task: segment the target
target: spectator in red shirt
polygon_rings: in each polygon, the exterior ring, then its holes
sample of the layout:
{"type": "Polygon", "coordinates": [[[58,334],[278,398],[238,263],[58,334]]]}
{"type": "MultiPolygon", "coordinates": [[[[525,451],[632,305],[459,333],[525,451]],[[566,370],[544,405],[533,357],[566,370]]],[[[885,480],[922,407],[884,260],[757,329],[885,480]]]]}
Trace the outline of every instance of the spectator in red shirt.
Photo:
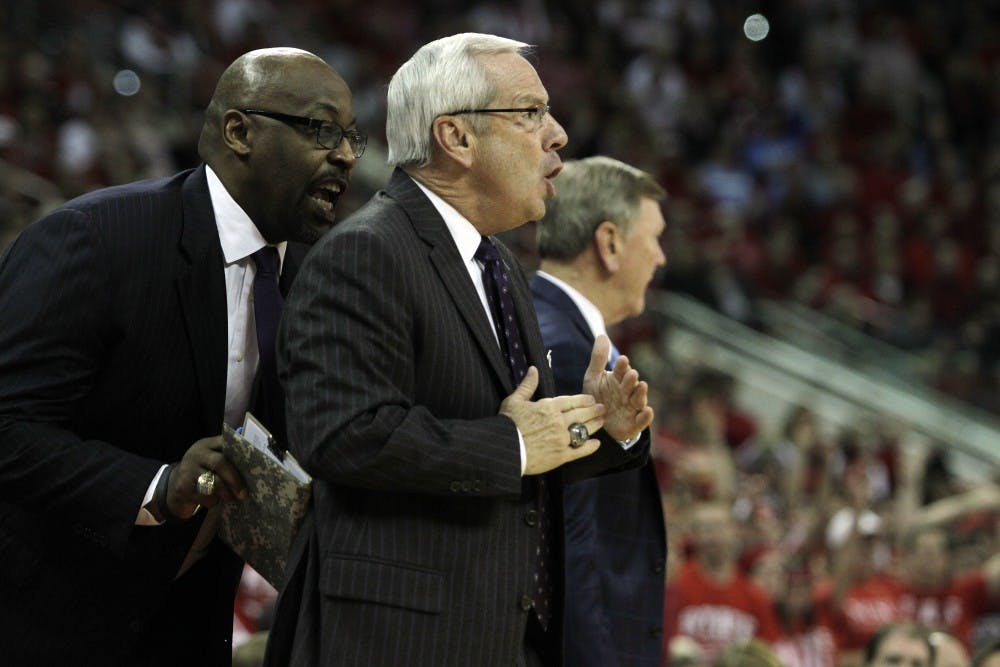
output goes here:
{"type": "Polygon", "coordinates": [[[708,660],[714,660],[729,643],[757,638],[772,643],[778,639],[778,631],[770,600],[766,592],[743,575],[737,565],[739,550],[736,528],[729,508],[723,503],[704,503],[692,509],[690,528],[694,551],[693,556],[681,566],[667,587],[665,598],[664,629],[665,649],[673,637],[684,636],[692,638],[702,647],[708,660]]]}
{"type": "Polygon", "coordinates": [[[991,597],[1000,592],[1000,554],[996,555],[978,569],[954,577],[947,533],[942,528],[924,527],[910,533],[904,541],[905,562],[898,585],[897,610],[900,617],[914,621],[929,629],[944,630],[954,635],[969,647],[971,643],[971,631],[976,618],[991,608],[991,597]]]}

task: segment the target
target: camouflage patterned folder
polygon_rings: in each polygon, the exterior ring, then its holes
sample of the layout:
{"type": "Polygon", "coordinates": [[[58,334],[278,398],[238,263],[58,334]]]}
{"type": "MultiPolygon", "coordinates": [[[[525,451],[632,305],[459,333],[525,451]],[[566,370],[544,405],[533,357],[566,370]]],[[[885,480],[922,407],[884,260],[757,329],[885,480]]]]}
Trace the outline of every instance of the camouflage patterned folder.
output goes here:
{"type": "Polygon", "coordinates": [[[241,502],[228,503],[224,506],[218,533],[222,540],[276,588],[280,588],[290,547],[307,509],[311,496],[311,477],[302,469],[289,452],[277,448],[273,436],[248,412],[240,434],[227,425],[223,424],[224,454],[240,472],[247,485],[249,498],[241,502]]]}

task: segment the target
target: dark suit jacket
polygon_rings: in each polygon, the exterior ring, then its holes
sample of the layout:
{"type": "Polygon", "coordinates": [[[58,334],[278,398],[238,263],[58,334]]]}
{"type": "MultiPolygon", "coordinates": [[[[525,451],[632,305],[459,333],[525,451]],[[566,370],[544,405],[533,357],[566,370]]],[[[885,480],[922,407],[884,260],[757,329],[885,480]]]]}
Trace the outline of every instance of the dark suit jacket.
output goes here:
{"type": "Polygon", "coordinates": [[[196,440],[221,433],[226,383],[227,320],[223,260],[203,167],[173,177],[110,188],[75,199],[26,229],[0,260],[0,635],[6,665],[122,664],[217,665],[229,663],[233,597],[242,567],[240,561],[216,540],[206,557],[179,579],[173,580],[200,524],[200,517],[180,526],[137,527],[134,523],[147,487],[162,463],[177,461],[196,440]]]}
{"type": "MultiPolygon", "coordinates": [[[[512,420],[497,414],[501,402],[515,387],[464,264],[440,215],[411,179],[397,169],[385,190],[318,242],[306,260],[287,303],[279,339],[280,370],[288,401],[290,448],[314,478],[314,523],[303,530],[289,569],[303,573],[306,581],[292,579],[280,596],[269,656],[270,664],[337,665],[517,665],[522,659],[528,610],[522,600],[530,591],[537,543],[537,479],[521,476],[518,440],[512,420]]],[[[554,392],[524,273],[503,245],[529,362],[540,368],[540,396],[554,392]]],[[[563,470],[547,476],[558,500],[565,474],[585,475],[632,458],[604,448],[573,471],[563,470]]]]}
{"type": "MultiPolygon", "coordinates": [[[[566,661],[567,665],[603,667],[648,665],[658,667],[661,642],[665,555],[665,532],[660,495],[651,461],[640,467],[573,484],[565,487],[566,573],[566,661]]],[[[578,391],[584,370],[589,362],[594,336],[578,307],[560,287],[538,275],[530,282],[544,343],[550,351],[557,393],[578,391]]]]}

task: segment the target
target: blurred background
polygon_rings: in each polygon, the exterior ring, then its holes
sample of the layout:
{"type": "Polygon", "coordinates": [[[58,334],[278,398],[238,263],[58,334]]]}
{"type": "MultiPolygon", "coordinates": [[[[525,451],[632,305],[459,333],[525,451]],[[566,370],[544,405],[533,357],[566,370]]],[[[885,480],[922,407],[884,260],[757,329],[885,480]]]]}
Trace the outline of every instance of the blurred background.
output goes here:
{"type": "MultiPolygon", "coordinates": [[[[674,556],[682,554],[691,499],[724,500],[741,523],[744,553],[772,547],[801,565],[817,585],[832,575],[836,546],[823,538],[837,511],[846,507],[877,513],[896,556],[904,528],[941,500],[979,497],[946,519],[957,572],[973,571],[999,550],[997,489],[1000,439],[1000,1],[708,0],[501,1],[301,0],[291,5],[265,0],[194,0],[171,2],[17,0],[0,8],[0,249],[52,206],[97,187],[168,174],[198,165],[195,149],[203,112],[219,74],[236,56],[252,48],[289,44],[318,53],[341,73],[354,91],[357,122],[371,137],[339,212],[344,217],[388,179],[384,145],[385,88],[393,72],[422,42],[465,30],[496,33],[538,45],[536,62],[556,116],[570,136],[563,158],[606,154],[654,173],[668,191],[663,242],[669,262],[655,279],[645,315],[620,325],[613,337],[652,383],[658,416],[656,450],[674,556]]],[[[239,644],[257,629],[272,592],[250,576],[237,610],[239,644]]],[[[976,643],[1000,636],[1000,608],[996,602],[976,618],[976,643]]],[[[535,267],[533,224],[506,235],[529,269],[535,267]]]]}

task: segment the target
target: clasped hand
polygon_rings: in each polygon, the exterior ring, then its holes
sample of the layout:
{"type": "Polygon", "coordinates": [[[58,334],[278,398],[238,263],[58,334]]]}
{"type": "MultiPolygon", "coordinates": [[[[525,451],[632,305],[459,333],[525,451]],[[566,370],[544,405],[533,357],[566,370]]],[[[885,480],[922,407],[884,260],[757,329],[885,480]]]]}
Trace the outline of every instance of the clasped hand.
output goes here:
{"type": "Polygon", "coordinates": [[[247,498],[247,492],[245,483],[235,466],[223,455],[223,438],[221,435],[198,440],[189,448],[171,474],[167,494],[167,506],[176,517],[185,518],[192,516],[199,506],[210,508],[221,502],[230,502],[247,498]],[[216,480],[211,494],[199,493],[197,481],[199,476],[206,472],[214,473],[216,480]]]}
{"type": "Polygon", "coordinates": [[[569,426],[574,423],[584,424],[591,436],[602,428],[615,439],[623,441],[639,433],[653,421],[653,409],[647,405],[648,386],[631,367],[626,357],[619,357],[612,371],[605,370],[610,351],[610,340],[602,334],[595,342],[589,365],[583,379],[583,393],[531,401],[538,384],[538,371],[533,365],[514,392],[503,401],[499,411],[513,420],[523,438],[526,454],[525,475],[541,474],[568,462],[595,453],[601,442],[592,437],[578,448],[571,448],[569,426]]]}

